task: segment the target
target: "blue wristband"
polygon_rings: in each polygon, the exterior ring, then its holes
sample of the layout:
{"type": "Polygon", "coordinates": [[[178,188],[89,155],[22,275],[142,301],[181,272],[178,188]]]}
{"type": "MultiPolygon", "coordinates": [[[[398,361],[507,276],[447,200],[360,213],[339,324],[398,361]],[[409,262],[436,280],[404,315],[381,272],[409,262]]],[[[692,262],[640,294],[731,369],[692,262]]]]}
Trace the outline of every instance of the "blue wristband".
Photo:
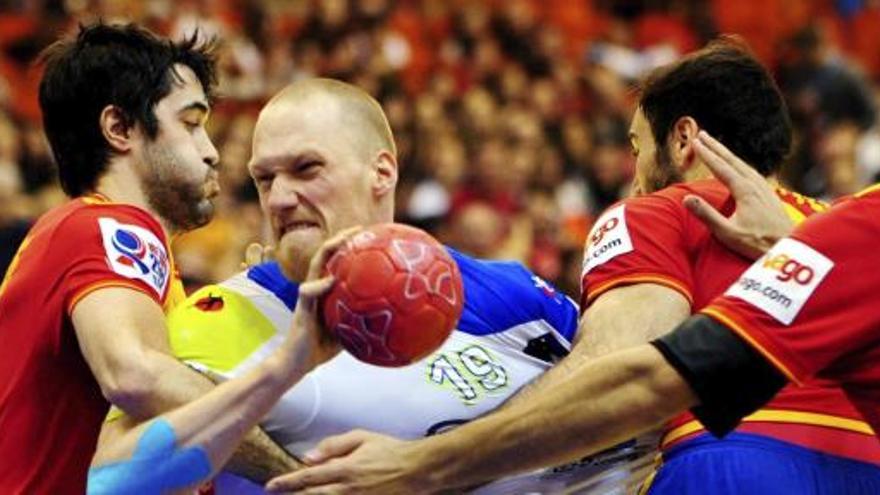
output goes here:
{"type": "Polygon", "coordinates": [[[164,419],[156,419],[146,429],[141,436],[131,458],[127,460],[93,468],[89,470],[87,495],[111,495],[127,493],[157,494],[186,487],[207,479],[212,471],[210,461],[205,450],[200,446],[178,448],[175,432],[171,425],[164,419]]]}

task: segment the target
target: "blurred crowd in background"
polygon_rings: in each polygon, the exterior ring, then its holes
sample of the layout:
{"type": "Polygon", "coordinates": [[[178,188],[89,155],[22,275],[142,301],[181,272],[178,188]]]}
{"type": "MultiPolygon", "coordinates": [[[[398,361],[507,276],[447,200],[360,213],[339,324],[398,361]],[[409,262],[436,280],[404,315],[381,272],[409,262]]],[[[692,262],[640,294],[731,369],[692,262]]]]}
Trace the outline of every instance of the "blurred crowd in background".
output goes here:
{"type": "Polygon", "coordinates": [[[317,76],[339,78],[363,87],[383,104],[396,137],[401,173],[397,205],[398,220],[426,228],[451,246],[480,257],[518,259],[571,295],[577,295],[583,242],[596,214],[628,193],[634,163],[627,133],[641,75],[727,32],[741,35],[776,75],[790,106],[796,133],[796,143],[782,177],[784,184],[806,194],[828,199],[853,192],[876,180],[880,167],[880,130],[874,122],[880,87],[880,0],[38,0],[0,0],[0,274],[29,226],[45,210],[65,200],[57,184],[51,156],[41,130],[36,94],[41,69],[33,63],[43,47],[88,20],[135,21],[174,39],[193,33],[222,39],[219,101],[208,125],[221,156],[223,189],[216,218],[209,226],[178,238],[174,247],[181,272],[190,287],[224,278],[239,270],[246,244],[267,239],[255,192],[247,173],[251,134],[258,110],[271,95],[294,79],[317,76]]]}

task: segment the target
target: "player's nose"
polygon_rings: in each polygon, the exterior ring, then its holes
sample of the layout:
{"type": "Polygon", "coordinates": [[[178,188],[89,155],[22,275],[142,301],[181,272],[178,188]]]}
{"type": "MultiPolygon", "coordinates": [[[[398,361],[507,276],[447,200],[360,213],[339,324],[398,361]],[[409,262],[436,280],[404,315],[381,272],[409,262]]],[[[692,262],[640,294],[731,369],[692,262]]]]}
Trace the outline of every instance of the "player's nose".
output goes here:
{"type": "Polygon", "coordinates": [[[289,179],[284,174],[280,174],[273,179],[268,193],[267,204],[270,211],[276,213],[295,207],[299,204],[299,195],[296,185],[296,181],[289,179]]]}
{"type": "Polygon", "coordinates": [[[203,146],[202,157],[204,163],[210,167],[214,169],[218,168],[219,164],[219,153],[212,141],[209,139],[205,139],[205,143],[203,146]]]}

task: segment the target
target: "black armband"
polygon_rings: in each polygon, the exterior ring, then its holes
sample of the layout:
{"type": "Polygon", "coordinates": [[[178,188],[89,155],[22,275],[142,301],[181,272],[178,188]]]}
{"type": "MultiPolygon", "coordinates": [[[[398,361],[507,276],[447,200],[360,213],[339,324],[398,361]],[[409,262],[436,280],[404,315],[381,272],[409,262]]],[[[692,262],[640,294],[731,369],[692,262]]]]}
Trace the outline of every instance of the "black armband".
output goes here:
{"type": "Polygon", "coordinates": [[[756,350],[721,323],[704,315],[695,315],[684,322],[673,331],[652,343],[690,386],[701,403],[691,410],[707,430],[718,437],[724,436],[735,428],[743,418],[773,398],[787,383],[786,378],[756,350]]]}

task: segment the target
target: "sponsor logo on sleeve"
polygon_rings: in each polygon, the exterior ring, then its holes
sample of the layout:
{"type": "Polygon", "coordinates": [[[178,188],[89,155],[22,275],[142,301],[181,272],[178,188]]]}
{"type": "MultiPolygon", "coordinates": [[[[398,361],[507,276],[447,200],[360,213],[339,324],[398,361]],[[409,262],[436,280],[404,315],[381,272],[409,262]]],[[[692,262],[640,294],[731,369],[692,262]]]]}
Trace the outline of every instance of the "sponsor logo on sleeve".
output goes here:
{"type": "Polygon", "coordinates": [[[806,244],[793,239],[783,239],[753,265],[726,291],[725,295],[736,297],[754,305],[785,325],[790,325],[821,282],[834,266],[832,261],[806,244]]]}
{"type": "Polygon", "coordinates": [[[618,256],[634,250],[626,222],[625,211],[625,205],[621,204],[608,210],[595,223],[586,242],[583,265],[582,277],[586,276],[592,269],[605,263],[618,256]]]}
{"type": "Polygon", "coordinates": [[[112,218],[103,217],[98,219],[107,261],[111,270],[124,277],[142,281],[156,291],[160,298],[164,296],[169,282],[170,262],[165,248],[154,233],[140,226],[121,223],[112,218]]]}

